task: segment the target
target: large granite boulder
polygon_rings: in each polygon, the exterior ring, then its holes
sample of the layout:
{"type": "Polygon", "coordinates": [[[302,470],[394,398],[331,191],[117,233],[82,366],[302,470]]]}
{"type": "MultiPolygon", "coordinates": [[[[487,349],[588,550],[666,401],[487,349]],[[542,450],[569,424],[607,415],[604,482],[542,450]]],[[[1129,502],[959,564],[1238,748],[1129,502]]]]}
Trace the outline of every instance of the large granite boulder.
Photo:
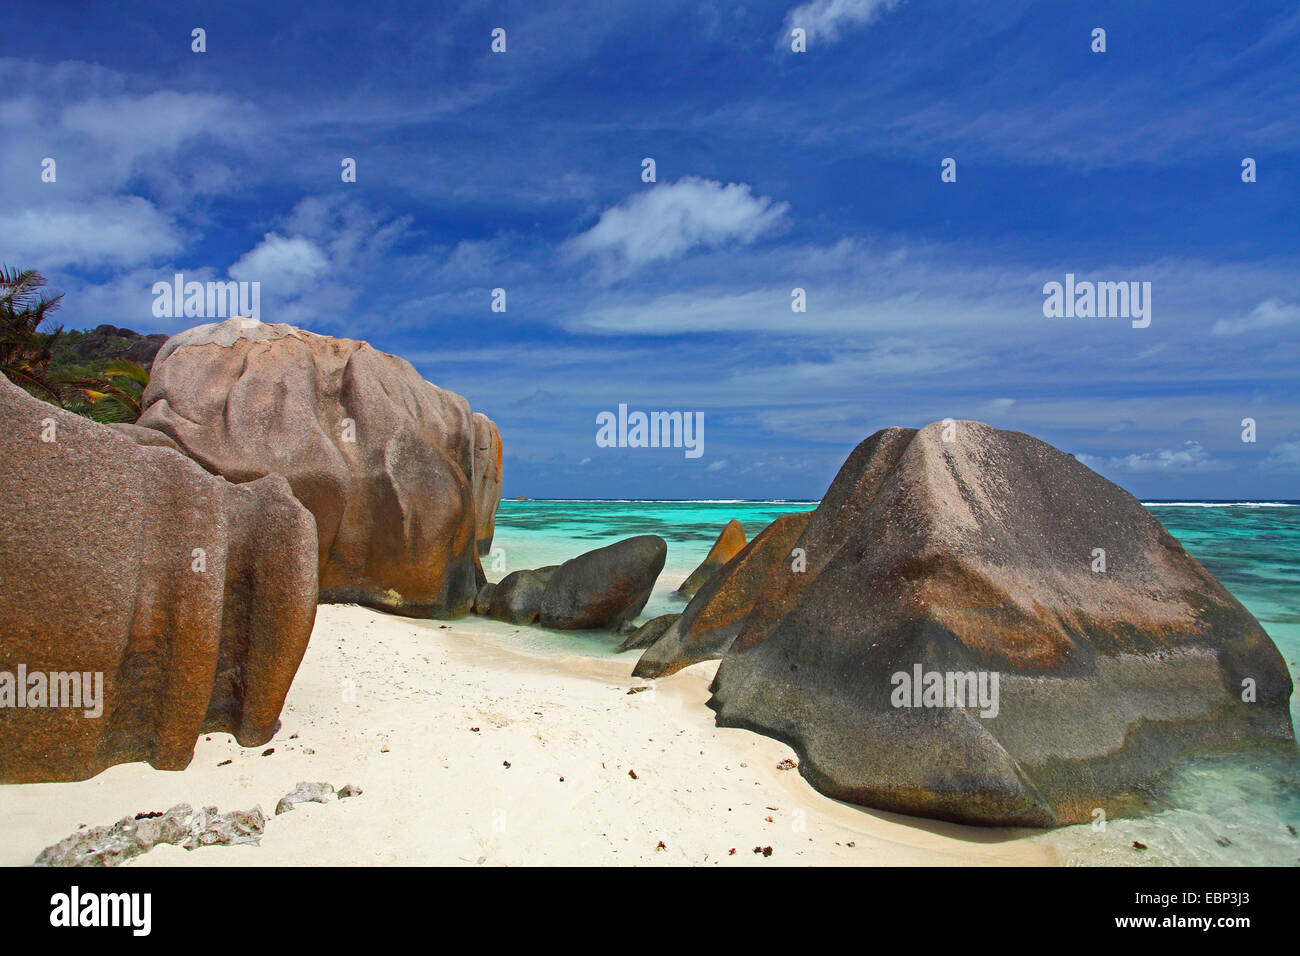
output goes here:
{"type": "Polygon", "coordinates": [[[495,585],[488,599],[488,615],[497,620],[512,624],[530,624],[538,621],[544,591],[551,576],[556,569],[556,565],[545,568],[512,572],[495,585]]]}
{"type": "Polygon", "coordinates": [[[644,607],[666,559],[667,547],[664,539],[656,535],[640,535],[585,553],[562,564],[547,583],[540,607],[540,622],[545,627],[561,629],[615,628],[621,623],[636,617],[644,607]]]}
{"type": "Polygon", "coordinates": [[[489,582],[482,585],[479,589],[472,609],[474,614],[485,615],[489,614],[491,603],[497,587],[496,583],[489,582]]]}
{"type": "Polygon", "coordinates": [[[783,516],[775,520],[723,567],[707,580],[682,613],[645,651],[633,671],[634,676],[649,678],[666,676],[693,664],[722,657],[740,631],[742,624],[765,589],[777,587],[784,576],[793,573],[799,562],[792,552],[810,517],[811,511],[783,516]]]}
{"type": "Polygon", "coordinates": [[[631,630],[624,634],[624,639],[615,650],[618,654],[629,650],[645,648],[650,646],[661,637],[664,633],[681,615],[680,613],[672,613],[656,617],[639,626],[632,626],[631,630]]]}
{"type": "Polygon", "coordinates": [[[321,602],[354,602],[413,616],[453,616],[468,612],[482,580],[475,547],[480,529],[473,489],[478,474],[485,489],[492,485],[490,459],[476,471],[477,433],[493,443],[491,422],[476,423],[466,399],[426,382],[408,362],[357,341],[318,335],[286,325],[236,318],[193,328],[170,339],[157,355],[138,425],[162,432],[207,470],[239,483],[270,474],[282,474],[317,520],[321,602]]]}
{"type": "Polygon", "coordinates": [[[724,527],[704,560],[691,574],[675,592],[679,596],[689,598],[695,595],[703,584],[746,546],[745,532],[739,521],[732,519],[724,527]]]}
{"type": "Polygon", "coordinates": [[[1090,821],[1095,807],[1112,817],[1136,809],[1136,793],[1160,777],[1180,755],[1196,751],[1271,745],[1295,754],[1288,702],[1293,687],[1283,659],[1259,623],[1131,496],[1071,457],[1027,435],[961,422],[877,432],[854,450],[800,537],[808,569],[781,578],[762,596],[718,668],[712,702],[720,725],[748,728],[784,740],[800,751],[802,773],[826,795],[878,808],[974,824],[1043,826],[1090,821]]]}
{"type": "Polygon", "coordinates": [[[260,746],[274,734],[281,708],[312,631],[316,602],[316,532],[311,513],[294,498],[285,479],[276,475],[238,485],[212,475],[173,449],[139,446],[119,432],[36,400],[0,377],[0,670],[0,783],[77,780],[93,776],[112,764],[143,760],[160,769],[182,769],[189,763],[198,733],[231,732],[242,746],[260,746]]]}
{"type": "Polygon", "coordinates": [[[475,507],[477,553],[481,556],[489,553],[495,529],[495,515],[501,499],[502,481],[502,442],[495,423],[481,413],[475,412],[473,416],[474,430],[473,495],[475,507]]]}

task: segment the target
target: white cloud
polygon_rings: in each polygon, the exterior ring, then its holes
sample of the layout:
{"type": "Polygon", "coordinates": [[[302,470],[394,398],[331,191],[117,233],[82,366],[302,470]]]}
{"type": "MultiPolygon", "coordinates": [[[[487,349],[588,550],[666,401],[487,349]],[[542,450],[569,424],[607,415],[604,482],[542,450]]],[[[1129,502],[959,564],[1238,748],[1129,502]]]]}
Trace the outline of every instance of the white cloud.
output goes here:
{"type": "Polygon", "coordinates": [[[233,279],[244,281],[258,281],[278,296],[288,295],[308,286],[325,271],[328,264],[325,254],[312,241],[300,236],[287,238],[274,232],[266,234],[262,242],[230,267],[229,273],[233,279]]]}
{"type": "Polygon", "coordinates": [[[45,272],[66,267],[131,266],[180,250],[181,241],[172,222],[148,201],[135,195],[99,199],[84,203],[47,206],[0,215],[0,260],[36,264],[45,272]]]}
{"type": "Polygon", "coordinates": [[[790,30],[797,28],[804,29],[809,40],[822,39],[832,43],[839,38],[844,30],[864,25],[875,19],[878,14],[889,10],[898,5],[902,0],[810,0],[790,10],[787,16],[783,42],[788,42],[790,30]]]}
{"type": "Polygon", "coordinates": [[[1163,449],[1145,453],[1107,458],[1101,458],[1085,454],[1075,454],[1076,459],[1096,471],[1108,470],[1135,473],[1166,472],[1202,472],[1223,470],[1229,466],[1209,454],[1197,441],[1186,441],[1181,449],[1163,449]]]}
{"type": "Polygon", "coordinates": [[[749,184],[723,183],[694,177],[686,177],[674,183],[657,186],[632,196],[624,204],[606,209],[595,226],[567,243],[568,252],[578,258],[590,256],[602,259],[622,275],[650,263],[678,259],[696,246],[715,247],[734,242],[748,244],[776,228],[789,208],[787,203],[778,203],[767,197],[754,197],[749,184]]]}
{"type": "Polygon", "coordinates": [[[1222,336],[1230,336],[1289,324],[1300,320],[1300,305],[1287,304],[1278,299],[1269,299],[1258,304],[1247,317],[1234,320],[1219,319],[1212,328],[1212,334],[1222,336]]]}
{"type": "Polygon", "coordinates": [[[1270,454],[1263,464],[1267,468],[1276,468],[1289,470],[1300,468],[1300,441],[1292,441],[1277,445],[1270,450],[1270,454]]]}
{"type": "Polygon", "coordinates": [[[729,461],[724,459],[724,460],[715,461],[707,466],[706,470],[711,472],[723,470],[729,465],[729,461]]]}
{"type": "Polygon", "coordinates": [[[63,111],[60,124],[63,130],[87,136],[94,142],[128,154],[132,159],[161,152],[172,153],[188,142],[205,136],[226,141],[251,135],[247,104],[240,104],[226,97],[202,93],[184,93],[172,91],[158,91],[141,96],[127,95],[87,99],[68,106],[63,111]]]}

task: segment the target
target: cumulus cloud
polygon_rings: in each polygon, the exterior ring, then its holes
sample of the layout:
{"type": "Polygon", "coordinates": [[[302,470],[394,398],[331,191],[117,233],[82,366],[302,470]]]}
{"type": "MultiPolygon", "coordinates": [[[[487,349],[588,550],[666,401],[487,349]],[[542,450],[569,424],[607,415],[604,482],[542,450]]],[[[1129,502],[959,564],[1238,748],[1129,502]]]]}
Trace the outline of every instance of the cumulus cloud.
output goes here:
{"type": "Polygon", "coordinates": [[[1288,470],[1300,469],[1300,441],[1290,441],[1278,445],[1272,448],[1264,464],[1266,468],[1274,468],[1288,470]]]}
{"type": "Polygon", "coordinates": [[[262,242],[243,256],[229,270],[231,277],[241,281],[258,281],[279,295],[291,294],[309,285],[326,270],[328,263],[324,252],[311,241],[301,236],[287,237],[272,232],[266,234],[262,242]]]}
{"type": "Polygon", "coordinates": [[[0,252],[7,260],[38,263],[45,271],[67,267],[133,266],[180,250],[181,241],[172,221],[147,200],[137,196],[121,196],[74,204],[61,204],[0,214],[0,252]]]}
{"type": "Polygon", "coordinates": [[[903,0],[810,0],[788,11],[786,19],[784,38],[788,38],[790,30],[802,27],[810,41],[818,39],[834,42],[847,30],[867,24],[880,14],[898,5],[903,0]]]}
{"type": "Polygon", "coordinates": [[[1228,466],[1208,453],[1197,441],[1187,441],[1180,449],[1163,449],[1150,452],[1107,458],[1102,458],[1084,454],[1075,454],[1076,459],[1099,473],[1105,470],[1135,473],[1168,472],[1202,472],[1223,470],[1228,466]]]}
{"type": "Polygon", "coordinates": [[[1287,304],[1278,299],[1270,299],[1262,302],[1255,307],[1247,317],[1233,320],[1219,319],[1212,328],[1212,334],[1220,336],[1230,336],[1290,324],[1300,319],[1300,305],[1287,304]]]}
{"type": "Polygon", "coordinates": [[[660,185],[634,195],[625,202],[604,211],[595,226],[567,243],[568,252],[576,258],[595,257],[623,275],[650,263],[677,259],[696,247],[716,247],[735,242],[746,244],[777,228],[789,208],[787,203],[753,195],[750,185],[722,182],[687,176],[675,183],[660,185]]]}

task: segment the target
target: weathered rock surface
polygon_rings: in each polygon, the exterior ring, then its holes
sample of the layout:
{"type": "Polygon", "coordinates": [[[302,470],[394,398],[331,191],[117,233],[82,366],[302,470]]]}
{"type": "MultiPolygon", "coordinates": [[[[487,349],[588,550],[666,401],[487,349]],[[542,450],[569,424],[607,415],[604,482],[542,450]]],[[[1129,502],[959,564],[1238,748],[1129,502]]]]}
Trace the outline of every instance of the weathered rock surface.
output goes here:
{"type": "Polygon", "coordinates": [[[167,448],[183,453],[183,449],[165,434],[154,429],[142,427],[132,423],[111,423],[106,426],[140,445],[167,448]]]}
{"type": "Polygon", "coordinates": [[[491,603],[497,587],[496,583],[488,582],[481,586],[476,596],[473,611],[476,615],[489,615],[491,603]]]}
{"type": "Polygon", "coordinates": [[[287,482],[277,475],[235,486],[171,449],[139,446],[117,431],[42,403],[0,377],[0,628],[0,784],[85,779],[116,763],[144,760],[160,769],[183,769],[191,759],[199,732],[229,731],[244,746],[259,746],[270,738],[313,627],[316,601],[316,533],[311,514],[292,496],[287,482]],[[80,697],[81,706],[52,706],[56,696],[63,702],[80,697]],[[25,689],[17,679],[21,669],[28,675],[25,689]],[[27,706],[16,706],[17,694],[25,694],[27,706]]]}
{"type": "Polygon", "coordinates": [[[542,598],[549,572],[533,570],[520,570],[511,573],[496,584],[489,603],[488,613],[492,618],[512,624],[533,624],[539,617],[542,598]]]}
{"type": "Polygon", "coordinates": [[[849,457],[799,540],[808,561],[806,573],[786,575],[761,596],[719,667],[711,703],[721,726],[745,727],[786,741],[800,752],[802,773],[826,795],[878,808],[975,824],[1047,826],[1088,821],[1097,806],[1113,817],[1134,809],[1134,791],[1153,783],[1182,753],[1257,745],[1296,751],[1288,704],[1293,687],[1282,657],[1258,623],[1132,496],[1059,451],[1030,436],[958,421],[952,441],[943,441],[942,425],[878,431],[849,457]],[[999,680],[993,708],[945,695],[909,702],[900,695],[919,665],[921,672],[999,680]],[[1105,572],[1094,571],[1095,549],[1105,549],[1105,572]],[[1243,686],[1254,686],[1254,702],[1243,701],[1243,686]]]}
{"type": "Polygon", "coordinates": [[[631,631],[615,651],[619,653],[629,650],[648,647],[660,638],[667,629],[682,616],[679,612],[656,617],[631,631]]]}
{"type": "Polygon", "coordinates": [[[649,677],[666,676],[693,664],[722,657],[740,631],[742,624],[765,589],[778,587],[783,575],[794,573],[791,553],[813,513],[805,512],[783,516],[775,520],[716,573],[707,579],[677,620],[650,645],[633,670],[634,676],[649,677]]]}
{"type": "Polygon", "coordinates": [[[688,577],[674,593],[680,596],[689,598],[695,595],[703,584],[746,546],[745,532],[739,521],[732,519],[722,530],[705,559],[688,577]]]}
{"type": "Polygon", "coordinates": [[[270,474],[283,475],[317,520],[320,601],[354,602],[413,616],[455,616],[469,611],[481,581],[475,542],[493,523],[480,521],[475,504],[475,481],[485,498],[499,476],[491,422],[476,423],[466,399],[426,382],[408,362],[357,341],[323,336],[284,325],[235,318],[194,328],[169,339],[156,358],[139,425],[164,433],[205,469],[239,483],[270,474]],[[487,457],[479,456],[476,431],[487,441],[487,457]]]}
{"type": "Polygon", "coordinates": [[[159,816],[126,817],[111,826],[102,826],[79,831],[43,850],[33,864],[39,867],[72,866],[104,867],[117,865],[147,852],[160,844],[173,844],[191,851],[205,845],[259,845],[268,820],[258,805],[249,810],[220,813],[215,806],[195,811],[189,804],[178,804],[159,816]]]}
{"type": "Polygon", "coordinates": [[[473,493],[475,508],[477,553],[484,556],[490,552],[495,529],[495,515],[500,502],[503,478],[502,471],[502,442],[495,423],[481,413],[476,412],[473,416],[474,430],[473,493]]]}
{"type": "Polygon", "coordinates": [[[291,811],[297,804],[307,802],[328,803],[335,799],[335,791],[333,786],[327,782],[298,782],[293,790],[278,801],[275,811],[276,815],[291,811]]]}
{"type": "Polygon", "coordinates": [[[563,629],[615,628],[622,622],[636,616],[644,607],[666,559],[667,547],[664,539],[656,535],[640,535],[585,553],[562,564],[548,581],[541,601],[540,620],[544,627],[563,629]]]}

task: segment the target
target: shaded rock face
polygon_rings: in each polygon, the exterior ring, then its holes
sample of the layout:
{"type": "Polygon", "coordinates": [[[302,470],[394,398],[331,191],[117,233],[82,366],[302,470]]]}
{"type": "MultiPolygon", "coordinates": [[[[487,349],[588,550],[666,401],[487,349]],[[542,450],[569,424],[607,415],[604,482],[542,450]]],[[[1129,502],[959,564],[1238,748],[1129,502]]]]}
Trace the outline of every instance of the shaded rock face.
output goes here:
{"type": "Polygon", "coordinates": [[[520,570],[511,573],[496,584],[489,601],[488,615],[497,620],[512,624],[531,624],[538,620],[544,591],[549,573],[532,570],[520,570]]]}
{"type": "Polygon", "coordinates": [[[160,769],[182,769],[189,763],[198,733],[229,731],[244,746],[259,746],[274,734],[282,705],[310,636],[316,605],[316,537],[314,521],[279,475],[235,486],[171,449],[139,446],[116,431],[35,400],[6,381],[0,382],[0,647],[0,784],[90,778],[112,764],[143,760],[160,769]],[[102,698],[94,705],[52,707],[54,682],[46,676],[32,686],[34,675],[58,674],[60,694],[102,686],[102,698]],[[28,674],[27,707],[15,707],[20,667],[28,674]],[[31,706],[38,685],[46,684],[45,706],[31,706]]]}
{"type": "Polygon", "coordinates": [[[800,751],[802,773],[826,795],[882,809],[975,824],[1045,826],[1089,821],[1098,806],[1111,817],[1135,810],[1134,791],[1153,782],[1183,753],[1256,744],[1295,750],[1288,705],[1292,684],[1280,654],[1255,619],[1130,495],[1058,450],[1023,434],[958,421],[948,442],[942,424],[877,432],[852,452],[798,542],[807,554],[807,572],[785,576],[762,595],[718,669],[711,702],[721,726],[743,727],[783,739],[800,751]],[[995,707],[967,706],[947,693],[908,701],[901,694],[919,665],[921,672],[998,680],[995,707]],[[1242,701],[1245,680],[1254,681],[1255,702],[1242,701]],[[1096,571],[1095,549],[1105,549],[1105,572],[1096,571]]]}
{"type": "Polygon", "coordinates": [[[693,664],[722,657],[740,631],[742,625],[765,589],[778,587],[782,578],[793,571],[795,564],[791,553],[813,513],[805,512],[779,517],[704,583],[678,619],[651,644],[636,665],[632,675],[642,677],[666,676],[693,664]]]}
{"type": "Polygon", "coordinates": [[[743,528],[737,520],[732,519],[723,529],[705,559],[676,591],[677,595],[689,598],[695,595],[703,584],[746,546],[746,540],[743,528]]]}
{"type": "Polygon", "coordinates": [[[473,416],[474,428],[473,495],[475,504],[477,553],[481,556],[489,553],[495,529],[495,515],[501,498],[502,480],[502,443],[496,425],[484,415],[476,412],[473,416]]]}
{"type": "Polygon", "coordinates": [[[667,629],[682,616],[678,613],[673,613],[654,618],[639,627],[634,628],[617,648],[616,652],[620,653],[629,650],[648,647],[660,638],[667,629]]]}
{"type": "Polygon", "coordinates": [[[141,445],[168,448],[183,453],[183,449],[165,434],[156,430],[131,423],[112,423],[105,426],[141,445]]]}
{"type": "Polygon", "coordinates": [[[562,564],[554,573],[546,585],[540,608],[540,622],[545,627],[561,629],[615,628],[624,621],[635,617],[644,607],[666,559],[667,547],[664,539],[656,535],[640,535],[585,553],[562,564]]]}
{"type": "Polygon", "coordinates": [[[489,614],[492,599],[495,593],[497,585],[490,582],[481,586],[476,597],[473,609],[474,614],[485,615],[489,614]]]}
{"type": "Polygon", "coordinates": [[[476,467],[478,432],[492,450],[495,429],[486,418],[477,424],[465,399],[425,381],[408,362],[352,340],[331,338],[292,328],[235,318],[185,331],[169,340],[157,356],[138,425],[162,432],[207,470],[239,483],[270,474],[282,474],[317,520],[319,587],[322,602],[354,602],[412,616],[455,616],[469,611],[481,581],[475,543],[480,529],[474,494],[477,475],[486,490],[500,472],[491,453],[476,467]]]}

